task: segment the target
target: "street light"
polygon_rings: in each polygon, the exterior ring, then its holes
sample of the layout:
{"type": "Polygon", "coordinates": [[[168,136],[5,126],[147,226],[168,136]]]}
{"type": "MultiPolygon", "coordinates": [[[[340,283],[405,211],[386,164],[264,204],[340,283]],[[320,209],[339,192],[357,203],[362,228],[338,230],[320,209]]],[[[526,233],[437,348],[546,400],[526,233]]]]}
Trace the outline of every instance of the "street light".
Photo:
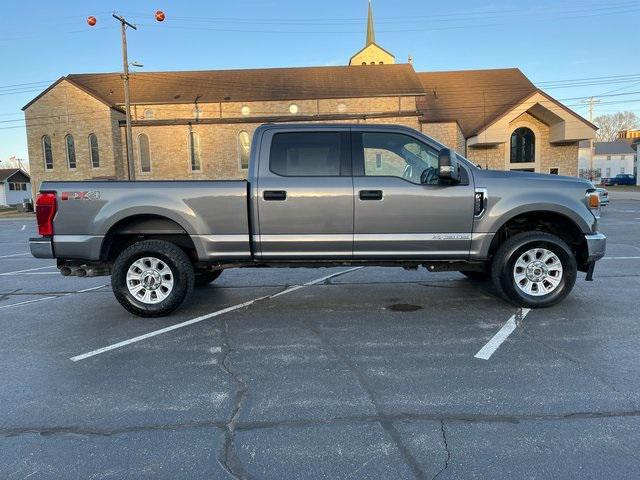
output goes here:
{"type": "MultiPolygon", "coordinates": [[[[123,61],[123,73],[122,77],[124,85],[125,108],[126,126],[127,160],[129,180],[135,180],[135,166],[133,152],[132,127],[131,122],[130,94],[129,81],[129,65],[127,53],[127,49],[126,28],[129,27],[137,31],[137,27],[126,20],[123,16],[113,13],[112,17],[119,21],[121,25],[122,55],[123,61]]],[[[160,9],[154,13],[156,21],[161,22],[165,20],[165,14],[160,9]]],[[[95,16],[88,16],[87,21],[88,25],[94,27],[98,21],[95,16]]],[[[134,62],[133,66],[142,66],[134,62]]]]}

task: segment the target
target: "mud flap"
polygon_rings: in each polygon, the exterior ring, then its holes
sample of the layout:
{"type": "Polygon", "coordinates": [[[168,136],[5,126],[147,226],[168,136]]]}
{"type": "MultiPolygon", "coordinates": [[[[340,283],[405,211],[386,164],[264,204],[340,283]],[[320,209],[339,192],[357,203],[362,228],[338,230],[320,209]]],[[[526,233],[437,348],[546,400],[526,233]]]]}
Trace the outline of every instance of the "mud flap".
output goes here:
{"type": "Polygon", "coordinates": [[[587,273],[585,279],[587,281],[593,281],[593,275],[595,267],[595,262],[590,262],[588,265],[587,273]]]}

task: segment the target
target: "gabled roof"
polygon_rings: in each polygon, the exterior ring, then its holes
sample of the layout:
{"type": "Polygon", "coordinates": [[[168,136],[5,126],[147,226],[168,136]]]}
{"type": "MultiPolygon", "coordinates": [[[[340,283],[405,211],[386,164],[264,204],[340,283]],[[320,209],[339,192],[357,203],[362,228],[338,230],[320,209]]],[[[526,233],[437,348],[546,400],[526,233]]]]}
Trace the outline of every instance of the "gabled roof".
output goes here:
{"type": "Polygon", "coordinates": [[[418,103],[418,109],[423,112],[423,122],[434,122],[457,121],[466,137],[473,136],[484,127],[520,103],[538,90],[519,69],[515,68],[501,69],[433,72],[417,72],[426,94],[418,103]]]}
{"type": "Polygon", "coordinates": [[[381,50],[382,51],[395,59],[395,55],[393,55],[393,54],[376,43],[375,42],[371,42],[351,56],[349,62],[350,66],[358,66],[352,64],[353,59],[364,51],[373,46],[381,50]]]}
{"type": "Polygon", "coordinates": [[[25,105],[22,108],[23,112],[25,110],[47,93],[59,84],[64,81],[66,81],[73,85],[107,106],[111,108],[115,108],[115,105],[111,103],[106,99],[102,98],[92,91],[80,84],[75,83],[69,76],[65,77],[61,77],[39,94],[25,105]]]}
{"type": "Polygon", "coordinates": [[[0,169],[0,183],[4,183],[6,181],[10,180],[14,175],[18,173],[22,173],[25,177],[29,179],[30,178],[28,174],[26,172],[19,168],[10,168],[8,169],[0,169]]]}
{"type": "MultiPolygon", "coordinates": [[[[422,86],[411,65],[405,64],[391,65],[282,68],[204,71],[160,72],[143,72],[130,75],[131,102],[136,104],[173,103],[241,102],[330,98],[347,98],[419,95],[423,92],[422,86]]],[[[67,79],[111,105],[120,105],[124,103],[124,95],[120,73],[68,74],[67,79]]]]}
{"type": "Polygon", "coordinates": [[[631,147],[631,142],[623,140],[616,140],[618,141],[604,142],[595,142],[594,145],[595,151],[595,155],[624,154],[634,154],[637,152],[631,147]]]}

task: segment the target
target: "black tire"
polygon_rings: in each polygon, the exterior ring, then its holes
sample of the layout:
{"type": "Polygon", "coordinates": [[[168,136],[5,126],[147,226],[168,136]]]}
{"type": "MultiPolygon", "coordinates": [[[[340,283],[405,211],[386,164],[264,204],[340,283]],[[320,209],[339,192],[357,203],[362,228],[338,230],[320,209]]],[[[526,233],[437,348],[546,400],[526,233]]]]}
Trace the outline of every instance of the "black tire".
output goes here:
{"type": "Polygon", "coordinates": [[[487,279],[490,277],[490,273],[487,271],[460,271],[460,273],[464,275],[468,278],[475,281],[482,281],[487,279]]]}
{"type": "Polygon", "coordinates": [[[140,317],[158,317],[165,316],[177,309],[191,293],[195,282],[193,265],[185,252],[172,243],[161,240],[145,240],[134,244],[125,249],[116,259],[113,266],[111,279],[112,289],[117,300],[126,310],[140,317]],[[134,297],[129,290],[127,283],[127,274],[130,267],[138,260],[145,257],[153,257],[164,262],[171,272],[173,283],[172,288],[165,299],[157,303],[145,303],[134,297]]]}
{"type": "Polygon", "coordinates": [[[562,301],[572,290],[577,276],[577,266],[575,256],[569,246],[560,238],[551,234],[540,232],[524,232],[510,238],[499,247],[492,260],[491,277],[494,286],[500,296],[509,302],[520,307],[535,308],[549,307],[562,301]],[[549,293],[539,296],[527,294],[516,283],[514,272],[515,265],[521,255],[527,251],[536,248],[543,248],[552,252],[558,257],[562,266],[562,277],[557,286],[549,293]]]}
{"type": "Polygon", "coordinates": [[[222,274],[223,270],[217,270],[213,271],[195,271],[195,282],[194,286],[197,288],[204,287],[208,285],[214,281],[222,274]]]}

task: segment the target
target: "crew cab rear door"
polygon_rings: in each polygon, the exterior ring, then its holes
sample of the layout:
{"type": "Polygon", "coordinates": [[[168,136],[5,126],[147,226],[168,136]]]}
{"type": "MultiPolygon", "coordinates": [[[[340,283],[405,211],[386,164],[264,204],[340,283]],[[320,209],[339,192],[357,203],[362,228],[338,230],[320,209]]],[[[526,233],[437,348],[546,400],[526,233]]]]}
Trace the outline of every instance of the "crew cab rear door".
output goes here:
{"type": "Polygon", "coordinates": [[[452,185],[439,184],[437,177],[438,155],[439,150],[417,135],[412,135],[403,130],[393,131],[368,127],[360,131],[355,129],[352,135],[354,180],[354,258],[425,259],[466,259],[469,254],[472,235],[474,188],[465,169],[465,181],[452,185]],[[427,179],[427,183],[421,183],[421,176],[427,179]]]}
{"type": "Polygon", "coordinates": [[[274,128],[266,131],[261,142],[257,195],[258,224],[255,241],[257,257],[265,259],[299,260],[312,259],[350,259],[352,255],[353,231],[353,180],[351,174],[351,160],[350,129],[346,127],[305,127],[284,129],[274,128]]]}

